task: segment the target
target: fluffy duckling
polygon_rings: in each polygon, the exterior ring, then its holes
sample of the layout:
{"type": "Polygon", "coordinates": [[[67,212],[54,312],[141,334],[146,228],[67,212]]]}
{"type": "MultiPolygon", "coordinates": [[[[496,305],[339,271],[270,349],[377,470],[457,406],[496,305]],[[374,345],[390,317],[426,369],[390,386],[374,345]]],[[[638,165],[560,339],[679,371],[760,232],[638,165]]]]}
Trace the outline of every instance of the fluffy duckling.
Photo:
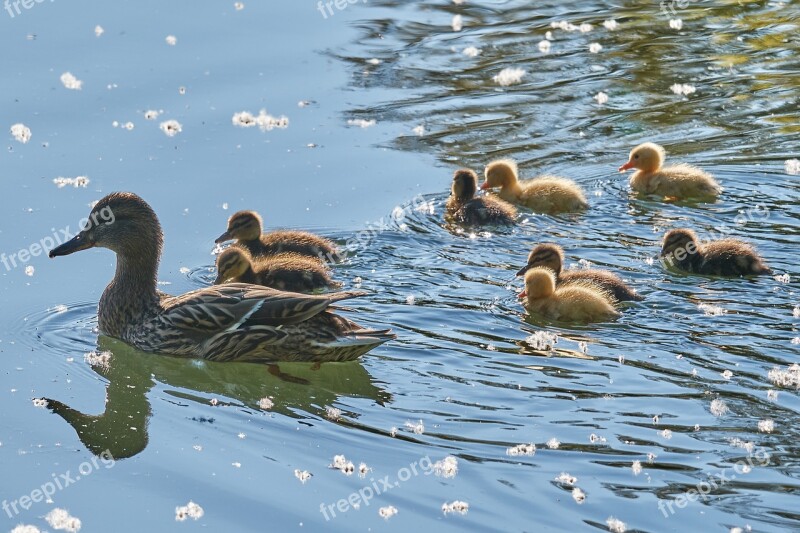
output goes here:
{"type": "Polygon", "coordinates": [[[475,197],[478,187],[478,175],[470,169],[460,169],[454,172],[451,194],[446,205],[447,214],[459,223],[470,225],[502,224],[511,225],[515,223],[517,212],[513,206],[502,200],[490,197],[475,197]]]}
{"type": "Polygon", "coordinates": [[[589,283],[575,282],[556,287],[556,276],[550,269],[542,267],[534,267],[525,274],[525,290],[518,296],[526,300],[522,303],[529,312],[537,313],[553,320],[576,322],[599,322],[616,318],[621,314],[613,307],[616,302],[611,294],[589,283]]]}
{"type": "Polygon", "coordinates": [[[639,193],[648,194],[655,194],[674,199],[697,198],[716,198],[723,190],[712,175],[696,167],[686,164],[681,164],[664,167],[665,151],[662,146],[647,142],[636,147],[631,151],[628,162],[619,168],[620,173],[635,168],[637,170],[630,178],[631,189],[639,193]]]}
{"type": "Polygon", "coordinates": [[[754,247],[742,241],[734,239],[723,239],[702,244],[698,242],[697,235],[690,229],[675,229],[667,232],[663,240],[661,255],[662,259],[667,265],[676,267],[687,272],[710,275],[723,276],[749,276],[761,274],[770,274],[771,270],[758,254],[754,247]]]}
{"type": "Polygon", "coordinates": [[[254,284],[291,292],[310,292],[320,289],[341,287],[338,283],[331,280],[328,273],[323,264],[319,260],[293,253],[283,253],[254,260],[246,250],[234,247],[230,247],[219,254],[216,262],[218,275],[214,283],[216,285],[226,282],[254,284]]]}
{"type": "Polygon", "coordinates": [[[341,259],[334,244],[329,240],[307,232],[283,230],[262,234],[262,219],[259,214],[254,211],[239,211],[231,216],[228,221],[227,230],[214,241],[220,243],[230,240],[237,240],[235,246],[246,249],[255,258],[288,252],[320,259],[326,262],[335,262],[341,259]]]}
{"type": "Polygon", "coordinates": [[[534,247],[528,257],[527,265],[518,271],[517,276],[521,276],[534,267],[547,267],[555,273],[557,286],[578,281],[584,281],[592,284],[612,294],[617,301],[640,301],[644,299],[632,289],[617,275],[607,270],[593,269],[569,270],[563,273],[564,252],[560,246],[553,244],[541,244],[534,247]]]}
{"type": "Polygon", "coordinates": [[[587,208],[588,204],[582,190],[575,182],[561,177],[545,175],[531,180],[519,181],[519,177],[517,164],[512,160],[503,159],[491,162],[485,169],[485,181],[482,186],[483,190],[500,187],[499,197],[508,202],[529,208],[538,213],[548,213],[573,212],[587,208]]]}

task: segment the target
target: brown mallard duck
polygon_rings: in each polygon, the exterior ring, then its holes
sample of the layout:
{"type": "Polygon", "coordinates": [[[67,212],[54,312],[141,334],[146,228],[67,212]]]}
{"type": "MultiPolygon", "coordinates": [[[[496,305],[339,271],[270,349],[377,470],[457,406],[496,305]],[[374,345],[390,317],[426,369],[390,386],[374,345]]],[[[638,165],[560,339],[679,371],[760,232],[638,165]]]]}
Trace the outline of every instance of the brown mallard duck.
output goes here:
{"type": "Polygon", "coordinates": [[[675,199],[687,199],[691,198],[706,199],[715,199],[723,190],[712,175],[696,167],[686,164],[680,164],[667,167],[663,167],[665,156],[664,148],[654,143],[646,142],[634,148],[630,153],[628,162],[618,168],[621,173],[631,169],[637,170],[630,178],[631,189],[639,193],[660,195],[666,198],[675,199]]]}
{"type": "Polygon", "coordinates": [[[618,276],[610,271],[598,269],[586,269],[562,271],[564,259],[564,252],[560,246],[553,244],[541,244],[534,247],[528,258],[527,265],[518,271],[517,276],[522,276],[530,269],[536,267],[547,267],[555,273],[558,286],[576,281],[583,281],[591,283],[609,292],[619,301],[640,301],[644,299],[632,289],[618,276]]]}
{"type": "Polygon", "coordinates": [[[245,210],[234,213],[228,220],[227,230],[214,241],[219,244],[231,240],[236,240],[235,246],[247,249],[251,256],[255,258],[282,253],[294,253],[311,257],[317,258],[327,263],[338,262],[341,258],[334,244],[329,240],[308,232],[289,230],[280,230],[262,234],[263,221],[260,215],[254,211],[245,210]]]}
{"type": "Polygon", "coordinates": [[[363,296],[364,292],[350,291],[320,295],[306,295],[282,291],[249,284],[235,283],[203,288],[176,297],[157,291],[157,272],[163,241],[162,231],[156,214],[144,200],[132,193],[112,193],[99,201],[93,208],[86,224],[77,236],[50,251],[50,257],[62,256],[94,247],[108,248],[117,254],[116,274],[100,299],[98,311],[100,333],[122,340],[143,351],[222,361],[262,362],[285,361],[320,362],[353,360],[395,336],[390,331],[366,329],[332,312],[332,305],[343,300],[363,296]],[[102,222],[109,218],[97,214],[114,213],[113,223],[102,222]]]}
{"type": "Polygon", "coordinates": [[[614,307],[616,302],[611,294],[590,283],[578,281],[556,287],[556,276],[550,269],[543,267],[534,267],[525,273],[525,290],[518,296],[524,300],[523,304],[529,312],[539,314],[549,319],[568,322],[597,322],[606,321],[616,318],[621,315],[614,307]]]}
{"type": "Polygon", "coordinates": [[[524,206],[538,213],[555,213],[580,211],[589,207],[582,189],[573,181],[562,177],[546,175],[529,180],[519,181],[517,162],[507,159],[492,161],[485,168],[485,181],[480,188],[484,190],[500,187],[499,197],[512,204],[524,206]]]}
{"type": "Polygon", "coordinates": [[[237,282],[255,284],[291,292],[310,292],[321,289],[341,287],[339,283],[333,281],[323,263],[317,259],[293,253],[283,253],[254,260],[246,249],[231,247],[218,254],[216,264],[218,274],[214,284],[220,284],[226,282],[237,282]]]}
{"type": "Polygon", "coordinates": [[[487,196],[479,197],[474,196],[478,189],[478,175],[470,169],[460,169],[454,172],[451,194],[446,205],[447,214],[457,223],[469,225],[510,225],[516,222],[517,211],[512,205],[500,199],[487,196]]]}
{"type": "Polygon", "coordinates": [[[734,239],[723,239],[700,244],[695,232],[689,229],[675,229],[667,232],[663,239],[661,258],[667,266],[673,266],[681,270],[692,273],[721,276],[750,276],[762,274],[770,274],[771,270],[759,255],[754,247],[747,243],[734,239]]]}

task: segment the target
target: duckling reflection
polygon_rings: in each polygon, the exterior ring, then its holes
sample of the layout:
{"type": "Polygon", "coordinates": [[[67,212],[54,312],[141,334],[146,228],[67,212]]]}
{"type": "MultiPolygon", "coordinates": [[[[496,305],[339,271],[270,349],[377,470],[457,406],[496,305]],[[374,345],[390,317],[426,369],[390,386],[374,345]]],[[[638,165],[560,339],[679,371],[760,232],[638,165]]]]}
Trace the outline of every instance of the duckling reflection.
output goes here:
{"type": "Polygon", "coordinates": [[[215,363],[145,353],[110,337],[101,336],[98,341],[98,350],[111,353],[107,363],[93,364],[93,369],[108,380],[104,412],[96,415],[83,413],[60,401],[47,398],[48,408],[71,425],[86,448],[97,456],[107,451],[115,460],[134,457],[148,446],[148,428],[152,410],[148,395],[156,384],[162,384],[182,390],[162,392],[182,399],[208,405],[208,396],[218,396],[230,399],[232,404],[249,409],[258,409],[259,399],[269,396],[275,405],[269,411],[300,419],[303,411],[324,417],[326,405],[334,404],[340,396],[372,399],[381,406],[391,401],[391,395],[376,385],[368,372],[358,362],[321,364],[317,367],[308,364],[288,363],[267,366],[242,363],[215,363]]]}

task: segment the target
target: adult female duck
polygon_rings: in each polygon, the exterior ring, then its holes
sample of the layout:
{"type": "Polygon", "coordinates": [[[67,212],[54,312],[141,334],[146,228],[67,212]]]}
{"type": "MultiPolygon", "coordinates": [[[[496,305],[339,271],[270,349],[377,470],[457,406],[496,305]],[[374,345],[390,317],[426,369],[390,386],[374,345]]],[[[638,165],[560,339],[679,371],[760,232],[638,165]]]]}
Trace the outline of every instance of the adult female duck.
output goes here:
{"type": "Polygon", "coordinates": [[[98,311],[99,329],[103,334],[120,339],[143,351],[223,361],[265,362],[282,361],[324,362],[353,360],[395,336],[390,331],[366,329],[330,311],[335,302],[364,295],[364,292],[351,291],[321,295],[302,295],[248,284],[234,283],[200,289],[176,297],[157,291],[157,272],[163,241],[162,231],[157,216],[148,204],[136,194],[122,192],[109,194],[95,205],[84,228],[71,240],[50,251],[51,258],[95,247],[109,248],[117,254],[116,274],[101,296],[98,311]],[[113,223],[105,222],[110,217],[97,217],[99,213],[113,212],[113,223]]]}

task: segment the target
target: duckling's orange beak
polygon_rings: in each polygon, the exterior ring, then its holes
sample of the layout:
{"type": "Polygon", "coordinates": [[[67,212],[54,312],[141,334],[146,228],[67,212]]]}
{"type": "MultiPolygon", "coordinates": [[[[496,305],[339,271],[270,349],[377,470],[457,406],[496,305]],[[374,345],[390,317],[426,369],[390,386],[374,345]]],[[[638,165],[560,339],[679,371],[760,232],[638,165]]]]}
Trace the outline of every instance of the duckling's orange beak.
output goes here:
{"type": "Polygon", "coordinates": [[[233,240],[233,238],[230,233],[229,231],[226,231],[215,240],[215,243],[218,244],[231,240],[233,240]]]}
{"type": "Polygon", "coordinates": [[[483,190],[487,190],[491,188],[487,180],[481,185],[480,189],[483,190]]]}
{"type": "Polygon", "coordinates": [[[633,161],[629,161],[623,165],[618,168],[619,172],[624,172],[633,168],[634,168],[634,163],[633,161]]]}
{"type": "Polygon", "coordinates": [[[52,258],[68,255],[76,252],[90,248],[95,246],[95,242],[87,237],[84,233],[80,233],[70,240],[49,251],[49,257],[52,258]]]}
{"type": "Polygon", "coordinates": [[[518,298],[520,299],[528,297],[527,296],[527,292],[524,290],[518,294],[518,298]]]}

